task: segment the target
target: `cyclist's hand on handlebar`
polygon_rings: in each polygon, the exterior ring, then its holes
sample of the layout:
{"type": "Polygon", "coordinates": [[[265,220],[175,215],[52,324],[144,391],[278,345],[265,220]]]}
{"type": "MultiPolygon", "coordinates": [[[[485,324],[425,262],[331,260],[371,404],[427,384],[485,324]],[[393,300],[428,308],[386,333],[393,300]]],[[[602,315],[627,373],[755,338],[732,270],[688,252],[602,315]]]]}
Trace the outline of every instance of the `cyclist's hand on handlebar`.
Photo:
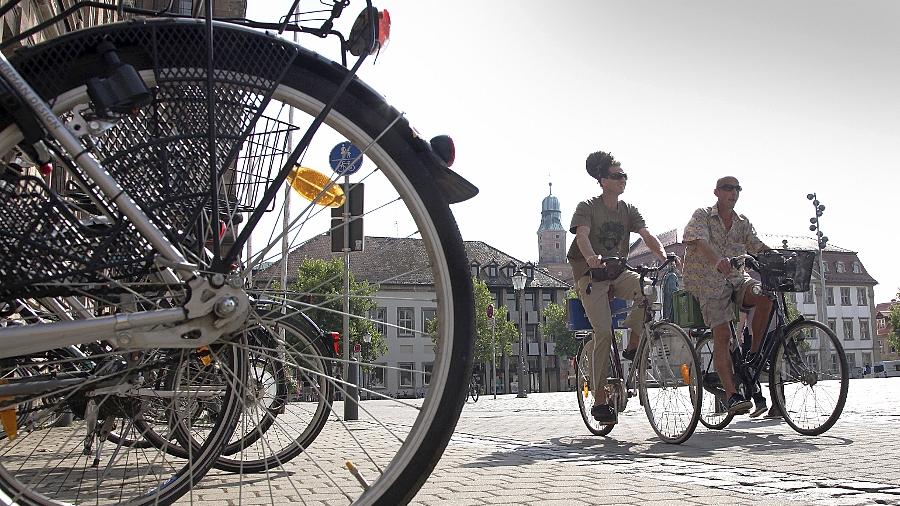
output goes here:
{"type": "Polygon", "coordinates": [[[733,267],[734,263],[737,259],[730,259],[723,257],[716,262],[715,266],[718,271],[725,276],[728,276],[735,267],[733,267]]]}
{"type": "Polygon", "coordinates": [[[586,258],[587,265],[591,268],[600,268],[604,266],[605,262],[600,255],[593,255],[586,258]]]}

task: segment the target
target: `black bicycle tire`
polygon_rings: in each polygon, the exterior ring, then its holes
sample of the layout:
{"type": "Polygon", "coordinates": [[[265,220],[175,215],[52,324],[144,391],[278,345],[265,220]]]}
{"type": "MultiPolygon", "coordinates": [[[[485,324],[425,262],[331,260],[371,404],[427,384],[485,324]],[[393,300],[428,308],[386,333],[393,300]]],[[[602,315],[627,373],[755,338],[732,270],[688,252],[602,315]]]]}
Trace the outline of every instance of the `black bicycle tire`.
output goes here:
{"type": "MultiPolygon", "coordinates": [[[[331,413],[330,401],[333,397],[334,385],[330,382],[322,382],[317,411],[311,422],[300,436],[293,441],[289,446],[266,458],[249,461],[232,458],[228,456],[239,452],[241,446],[245,447],[251,442],[247,439],[229,443],[214,464],[215,468],[223,471],[237,473],[260,473],[278,466],[295,458],[305,450],[316,438],[324,427],[331,413]],[[233,451],[236,446],[238,451],[233,451]]],[[[301,329],[304,325],[294,317],[289,317],[279,320],[279,325],[291,326],[307,339],[309,345],[320,359],[325,373],[329,375],[332,361],[326,359],[329,355],[322,341],[315,336],[308,336],[301,329]]],[[[266,418],[263,426],[252,431],[257,439],[263,436],[268,429],[275,423],[277,415],[266,418]]]]}
{"type": "MultiPolygon", "coordinates": [[[[399,504],[409,501],[422,485],[440,458],[455,427],[466,396],[465,379],[470,375],[472,359],[472,337],[474,333],[474,304],[465,249],[446,197],[435,183],[444,169],[425,141],[415,133],[400,113],[386,103],[383,97],[355,78],[336,102],[334,112],[347,118],[347,122],[373,138],[378,137],[378,146],[394,160],[420,202],[422,214],[428,217],[430,229],[419,231],[434,247],[431,251],[440,262],[446,277],[442,282],[449,295],[445,303],[453,317],[445,326],[445,362],[440,371],[436,363],[433,378],[440,378],[439,384],[430,388],[431,394],[417,420],[417,438],[410,437],[384,472],[384,478],[374,483],[360,498],[361,503],[399,504]]],[[[324,104],[331,100],[347,72],[345,68],[306,50],[298,49],[298,54],[280,83],[286,94],[293,89],[324,104]]],[[[128,24],[112,25],[67,35],[25,53],[28,59],[33,60],[51,47],[58,48],[82,39],[130,31],[148,33],[159,25],[201,31],[202,24],[189,22],[149,21],[142,25],[128,24]]],[[[78,54],[72,57],[78,74],[62,73],[62,82],[72,82],[81,77],[98,74],[104,65],[96,54],[78,54]]],[[[148,54],[122,47],[120,56],[124,62],[134,65],[138,71],[154,69],[148,54]]],[[[277,39],[245,29],[217,24],[216,37],[239,34],[243,37],[260,37],[282,48],[285,44],[277,39]]],[[[61,86],[65,90],[74,88],[74,84],[61,86]]],[[[240,67],[242,58],[231,62],[240,67]]],[[[115,39],[121,45],[123,36],[115,39]]]]}
{"type": "Polygon", "coordinates": [[[649,334],[642,337],[650,340],[641,346],[642,351],[636,362],[640,368],[638,375],[638,385],[639,395],[651,426],[656,433],[664,442],[672,444],[682,444],[690,438],[699,422],[702,403],[703,390],[698,381],[699,373],[696,350],[690,338],[682,328],[672,323],[665,321],[657,321],[649,328],[649,334]],[[684,431],[679,435],[674,437],[662,434],[656,425],[647,393],[647,380],[646,371],[653,340],[656,330],[663,327],[674,329],[684,342],[684,350],[690,353],[693,363],[692,371],[697,393],[692,397],[692,401],[694,410],[691,419],[686,426],[684,431]]]}
{"type": "MultiPolygon", "coordinates": [[[[784,339],[778,342],[773,349],[769,377],[770,396],[785,422],[798,433],[810,436],[820,435],[829,430],[838,420],[845,405],[849,386],[849,368],[844,349],[835,333],[826,325],[814,320],[804,320],[791,324],[786,328],[784,339]],[[779,391],[780,382],[778,381],[780,365],[779,357],[785,348],[785,341],[808,326],[814,328],[823,335],[828,337],[837,356],[841,371],[839,394],[834,409],[824,423],[812,429],[801,427],[792,419],[789,409],[784,405],[783,390],[779,391]]],[[[824,346],[821,338],[818,346],[824,346]]]]}
{"type": "MultiPolygon", "coordinates": [[[[593,435],[600,436],[606,436],[615,428],[615,424],[601,425],[598,427],[585,403],[584,390],[584,385],[581,384],[580,366],[583,362],[581,358],[584,347],[587,341],[583,341],[580,345],[575,360],[575,369],[577,381],[576,390],[577,400],[581,416],[584,423],[587,428],[593,435]]],[[[589,384],[587,387],[589,391],[593,387],[589,384]]],[[[615,371],[610,371],[611,374],[615,374],[615,371]]]]}
{"type": "MultiPolygon", "coordinates": [[[[718,423],[712,423],[707,421],[703,416],[702,403],[701,404],[701,412],[699,420],[702,425],[712,430],[721,430],[727,427],[734,418],[735,417],[734,413],[727,412],[724,418],[718,423]]],[[[700,357],[699,350],[701,350],[705,344],[714,340],[710,334],[699,339],[697,343],[696,350],[698,350],[697,357],[701,375],[705,373],[706,367],[700,357]]],[[[704,397],[710,394],[704,391],[704,397]]]]}

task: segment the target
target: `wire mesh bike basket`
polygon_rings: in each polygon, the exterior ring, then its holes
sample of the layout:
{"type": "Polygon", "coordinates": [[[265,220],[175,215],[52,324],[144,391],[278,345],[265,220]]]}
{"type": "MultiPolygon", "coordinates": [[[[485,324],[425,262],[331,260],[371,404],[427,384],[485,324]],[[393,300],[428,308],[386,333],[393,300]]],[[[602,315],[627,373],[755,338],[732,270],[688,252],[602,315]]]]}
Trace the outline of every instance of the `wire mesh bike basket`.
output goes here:
{"type": "Polygon", "coordinates": [[[762,252],[758,255],[759,271],[763,290],[787,292],[805,292],[809,290],[812,270],[816,252],[811,250],[793,250],[780,249],[762,252]]]}

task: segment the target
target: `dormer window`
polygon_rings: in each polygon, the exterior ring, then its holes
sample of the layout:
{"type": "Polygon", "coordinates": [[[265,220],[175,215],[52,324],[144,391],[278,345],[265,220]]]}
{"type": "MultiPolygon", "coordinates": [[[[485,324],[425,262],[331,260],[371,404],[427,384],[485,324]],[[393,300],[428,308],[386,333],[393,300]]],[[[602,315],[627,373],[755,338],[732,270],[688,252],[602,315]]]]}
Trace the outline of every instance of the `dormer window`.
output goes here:
{"type": "Polygon", "coordinates": [[[489,264],[487,268],[487,272],[489,277],[493,278],[497,277],[498,273],[498,269],[496,264],[489,264]]]}
{"type": "Polygon", "coordinates": [[[534,265],[529,262],[529,263],[525,264],[524,268],[524,272],[529,280],[534,278],[534,265]]]}
{"type": "Polygon", "coordinates": [[[863,271],[861,271],[861,266],[859,262],[853,262],[852,267],[852,272],[858,274],[859,274],[863,271]]]}
{"type": "Polygon", "coordinates": [[[835,265],[835,269],[837,273],[844,273],[845,271],[845,267],[844,262],[841,261],[837,261],[835,265]]]}
{"type": "Polygon", "coordinates": [[[479,276],[480,268],[479,264],[473,262],[470,266],[470,275],[474,278],[478,278],[479,276]]]}
{"type": "Polygon", "coordinates": [[[514,275],[516,270],[516,265],[511,262],[505,265],[504,267],[505,275],[510,278],[514,275]]]}

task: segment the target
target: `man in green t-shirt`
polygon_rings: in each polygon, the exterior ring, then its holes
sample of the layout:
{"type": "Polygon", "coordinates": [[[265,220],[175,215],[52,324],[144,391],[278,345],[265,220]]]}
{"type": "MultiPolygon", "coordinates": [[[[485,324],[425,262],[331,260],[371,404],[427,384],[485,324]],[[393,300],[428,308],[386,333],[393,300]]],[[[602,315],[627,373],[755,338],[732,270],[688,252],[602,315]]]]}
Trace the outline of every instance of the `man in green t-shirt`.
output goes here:
{"type": "MultiPolygon", "coordinates": [[[[664,262],[666,255],[659,240],[649,231],[636,207],[619,200],[619,196],[624,192],[628,176],[610,153],[599,151],[589,155],[586,160],[587,173],[598,181],[602,189],[601,195],[579,203],[572,218],[570,231],[576,235],[566,255],[572,268],[577,291],[593,330],[591,363],[592,367],[592,387],[595,403],[591,410],[592,416],[601,423],[616,424],[617,412],[608,405],[605,386],[607,381],[611,341],[613,336],[609,296],[638,302],[642,299],[638,275],[627,270],[612,279],[604,281],[593,280],[588,269],[605,267],[605,258],[618,257],[624,261],[628,256],[630,233],[638,233],[655,256],[664,262]]],[[[645,317],[645,308],[636,302],[625,323],[630,330],[628,347],[623,353],[624,358],[633,359],[645,317]]]]}

